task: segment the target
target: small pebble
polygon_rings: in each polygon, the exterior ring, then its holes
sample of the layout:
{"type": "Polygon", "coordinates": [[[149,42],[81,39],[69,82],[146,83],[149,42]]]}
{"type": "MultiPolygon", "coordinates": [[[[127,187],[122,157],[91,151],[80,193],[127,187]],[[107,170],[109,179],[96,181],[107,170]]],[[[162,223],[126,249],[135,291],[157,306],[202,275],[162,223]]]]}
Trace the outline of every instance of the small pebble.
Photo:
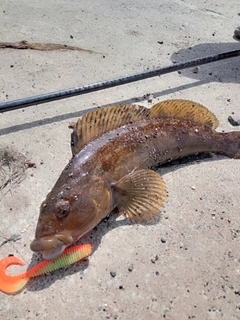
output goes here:
{"type": "Polygon", "coordinates": [[[238,39],[240,39],[240,26],[236,28],[234,32],[234,36],[238,39]]]}
{"type": "Polygon", "coordinates": [[[153,100],[153,95],[151,93],[148,98],[148,102],[150,102],[150,104],[153,100]]]}
{"type": "Polygon", "coordinates": [[[163,44],[163,41],[158,41],[159,44],[163,44]]]}
{"type": "Polygon", "coordinates": [[[116,272],[112,271],[111,270],[110,275],[114,278],[116,276],[116,272]]]}
{"type": "Polygon", "coordinates": [[[166,239],[162,237],[161,236],[161,241],[162,243],[166,243],[166,239]]]}
{"type": "Polygon", "coordinates": [[[128,271],[131,272],[132,272],[134,268],[133,265],[131,265],[128,267],[128,271]]]}
{"type": "Polygon", "coordinates": [[[156,256],[151,258],[151,262],[154,263],[159,259],[158,255],[156,255],[156,256]]]}
{"type": "Polygon", "coordinates": [[[233,126],[239,126],[240,124],[240,119],[238,120],[233,119],[230,115],[228,118],[229,123],[233,126]]]}
{"type": "Polygon", "coordinates": [[[193,68],[192,71],[193,73],[197,74],[199,71],[199,67],[197,66],[193,68]]]}
{"type": "Polygon", "coordinates": [[[44,162],[42,159],[40,162],[41,165],[45,163],[44,162]]]}

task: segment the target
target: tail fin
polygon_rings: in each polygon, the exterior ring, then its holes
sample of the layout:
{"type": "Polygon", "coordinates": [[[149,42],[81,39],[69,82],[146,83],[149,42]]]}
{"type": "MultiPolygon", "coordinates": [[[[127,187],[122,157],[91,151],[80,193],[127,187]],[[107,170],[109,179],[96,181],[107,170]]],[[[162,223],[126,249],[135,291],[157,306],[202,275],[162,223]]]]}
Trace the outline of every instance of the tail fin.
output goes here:
{"type": "Polygon", "coordinates": [[[240,131],[233,131],[235,132],[221,133],[216,133],[216,134],[221,136],[220,141],[221,139],[221,143],[218,144],[221,150],[218,150],[218,152],[227,156],[231,158],[238,159],[240,159],[240,131]]]}

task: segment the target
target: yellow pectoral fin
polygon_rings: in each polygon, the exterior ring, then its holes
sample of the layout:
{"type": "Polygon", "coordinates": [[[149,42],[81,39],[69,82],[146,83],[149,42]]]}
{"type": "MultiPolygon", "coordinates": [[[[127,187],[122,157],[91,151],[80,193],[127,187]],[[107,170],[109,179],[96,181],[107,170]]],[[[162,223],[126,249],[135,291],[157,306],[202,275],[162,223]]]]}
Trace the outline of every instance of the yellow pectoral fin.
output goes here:
{"type": "Polygon", "coordinates": [[[118,208],[120,213],[124,215],[131,220],[139,221],[147,219],[156,214],[160,212],[164,204],[167,194],[166,185],[162,177],[157,173],[152,170],[138,170],[125,176],[119,181],[115,184],[114,188],[117,193],[118,201],[118,208]]]}

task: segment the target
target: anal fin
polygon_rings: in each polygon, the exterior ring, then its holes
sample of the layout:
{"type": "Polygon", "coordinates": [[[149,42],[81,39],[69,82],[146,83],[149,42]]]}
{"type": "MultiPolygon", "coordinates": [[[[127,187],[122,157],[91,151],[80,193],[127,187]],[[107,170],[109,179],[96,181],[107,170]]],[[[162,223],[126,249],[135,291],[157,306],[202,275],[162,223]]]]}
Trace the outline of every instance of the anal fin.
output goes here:
{"type": "Polygon", "coordinates": [[[118,208],[120,213],[124,215],[131,220],[139,221],[148,219],[160,212],[163,206],[166,199],[167,195],[166,185],[163,179],[159,174],[152,170],[138,170],[127,175],[117,182],[113,187],[116,193],[116,197],[118,200],[118,208]]]}

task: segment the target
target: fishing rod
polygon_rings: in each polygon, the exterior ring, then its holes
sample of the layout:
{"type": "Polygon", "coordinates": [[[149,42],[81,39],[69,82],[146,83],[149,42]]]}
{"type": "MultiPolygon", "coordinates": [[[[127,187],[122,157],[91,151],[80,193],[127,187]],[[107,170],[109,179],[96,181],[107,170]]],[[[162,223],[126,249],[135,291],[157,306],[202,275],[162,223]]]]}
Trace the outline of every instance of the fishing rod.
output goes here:
{"type": "Polygon", "coordinates": [[[5,102],[0,103],[0,111],[1,113],[40,104],[58,100],[71,97],[105,89],[126,84],[169,73],[193,67],[235,57],[240,55],[240,49],[238,50],[230,51],[209,56],[193,60],[186,62],[178,63],[168,66],[150,70],[144,71],[143,72],[125,76],[113,79],[82,86],[54,92],[25,98],[11,101],[5,102]]]}

